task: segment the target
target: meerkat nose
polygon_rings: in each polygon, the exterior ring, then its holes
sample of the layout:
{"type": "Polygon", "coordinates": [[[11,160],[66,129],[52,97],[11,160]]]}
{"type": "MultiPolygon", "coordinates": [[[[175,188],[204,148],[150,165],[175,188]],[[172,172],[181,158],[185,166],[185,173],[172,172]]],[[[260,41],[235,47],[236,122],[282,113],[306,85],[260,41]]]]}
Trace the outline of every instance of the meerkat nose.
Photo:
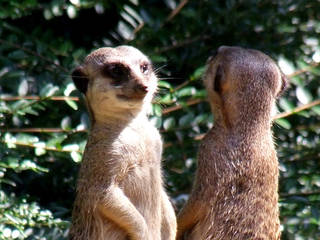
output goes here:
{"type": "Polygon", "coordinates": [[[147,93],[148,91],[148,87],[142,84],[137,84],[135,87],[135,91],[140,92],[143,94],[143,93],[147,93]]]}

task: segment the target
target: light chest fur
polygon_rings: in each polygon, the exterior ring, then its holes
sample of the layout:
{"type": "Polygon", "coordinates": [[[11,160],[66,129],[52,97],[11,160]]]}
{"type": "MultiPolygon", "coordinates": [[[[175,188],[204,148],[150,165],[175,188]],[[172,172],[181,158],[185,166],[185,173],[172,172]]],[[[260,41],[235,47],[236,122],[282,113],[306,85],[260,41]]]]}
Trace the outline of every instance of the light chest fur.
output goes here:
{"type": "MultiPolygon", "coordinates": [[[[98,195],[102,198],[108,188],[112,185],[116,185],[120,188],[146,220],[149,228],[154,230],[153,236],[160,236],[161,222],[161,194],[158,193],[162,191],[161,172],[161,155],[162,143],[158,132],[146,119],[139,119],[139,124],[133,123],[122,129],[115,131],[116,127],[109,126],[113,129],[102,127],[94,127],[88,140],[88,147],[85,151],[84,156],[79,175],[77,194],[78,194],[76,204],[79,209],[85,209],[93,216],[90,223],[86,223],[90,226],[97,226],[93,233],[91,227],[84,232],[88,231],[87,235],[100,235],[104,237],[100,239],[109,239],[108,236],[112,239],[117,231],[106,229],[105,225],[111,224],[107,220],[96,211],[97,204],[100,200],[98,195]]],[[[118,229],[117,239],[125,239],[126,233],[120,229],[118,229]]],[[[78,215],[83,218],[83,213],[78,215]]],[[[78,227],[84,228],[88,226],[80,226],[78,227]]],[[[74,218],[77,218],[76,212],[74,218]]]]}

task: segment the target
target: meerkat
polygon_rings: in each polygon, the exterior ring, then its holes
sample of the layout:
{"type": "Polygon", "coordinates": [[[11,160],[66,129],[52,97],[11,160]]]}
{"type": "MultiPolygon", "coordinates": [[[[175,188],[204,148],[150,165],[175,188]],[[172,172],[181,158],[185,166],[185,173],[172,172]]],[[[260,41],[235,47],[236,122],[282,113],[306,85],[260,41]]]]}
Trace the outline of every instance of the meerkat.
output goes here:
{"type": "Polygon", "coordinates": [[[175,239],[176,227],[176,217],[168,196],[164,190],[161,169],[162,142],[158,130],[148,121],[147,112],[157,87],[157,78],[152,68],[150,60],[136,48],[128,46],[120,46],[115,48],[101,48],[94,51],[85,58],[84,63],[73,71],[72,76],[75,85],[85,96],[87,107],[92,119],[92,124],[80,169],[78,179],[70,233],[70,240],[171,240],[175,239]]]}
{"type": "Polygon", "coordinates": [[[208,100],[215,118],[214,125],[208,132],[200,144],[198,152],[198,164],[194,184],[189,199],[178,215],[178,228],[177,239],[200,240],[273,240],[280,239],[280,229],[278,203],[278,162],[271,129],[272,121],[272,112],[276,99],[284,89],[287,81],[273,60],[258,50],[222,46],[218,50],[217,54],[208,59],[204,82],[208,95],[208,100]]]}

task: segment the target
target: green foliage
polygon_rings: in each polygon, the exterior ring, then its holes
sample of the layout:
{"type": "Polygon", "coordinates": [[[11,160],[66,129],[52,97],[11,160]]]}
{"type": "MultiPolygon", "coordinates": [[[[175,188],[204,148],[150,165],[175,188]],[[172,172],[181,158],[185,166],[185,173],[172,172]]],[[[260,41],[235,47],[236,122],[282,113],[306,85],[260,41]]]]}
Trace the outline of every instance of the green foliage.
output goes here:
{"type": "Polygon", "coordinates": [[[88,131],[89,119],[83,103],[75,98],[80,96],[73,86],[70,76],[71,69],[78,65],[91,50],[103,46],[114,46],[122,44],[130,44],[140,49],[151,58],[160,78],[159,89],[150,119],[160,130],[164,139],[164,164],[167,187],[177,206],[181,206],[190,190],[196,165],[196,156],[199,140],[213,124],[213,117],[205,100],[206,96],[201,79],[205,67],[205,63],[211,52],[221,45],[238,45],[262,50],[277,60],[284,73],[291,76],[291,87],[279,101],[278,111],[290,113],[276,121],[274,129],[280,163],[280,203],[283,232],[282,239],[320,239],[320,167],[319,163],[320,149],[320,104],[320,69],[318,63],[320,59],[319,33],[320,29],[320,6],[317,0],[282,1],[238,0],[216,1],[188,1],[181,9],[177,0],[156,1],[152,0],[110,1],[86,0],[53,0],[49,1],[31,0],[6,0],[1,2],[0,15],[0,204],[0,239],[67,239],[67,235],[75,189],[75,182],[88,131]]]}

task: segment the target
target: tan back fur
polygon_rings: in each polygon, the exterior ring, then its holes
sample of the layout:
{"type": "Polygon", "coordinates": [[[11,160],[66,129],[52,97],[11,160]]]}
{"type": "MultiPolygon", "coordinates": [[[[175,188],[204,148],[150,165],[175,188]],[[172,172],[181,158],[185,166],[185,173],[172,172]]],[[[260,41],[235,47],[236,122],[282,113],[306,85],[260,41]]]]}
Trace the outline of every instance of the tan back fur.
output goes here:
{"type": "Polygon", "coordinates": [[[194,185],[189,200],[178,215],[178,239],[199,240],[273,240],[280,239],[280,229],[278,203],[278,163],[271,130],[272,119],[271,115],[276,99],[284,88],[286,83],[286,79],[272,59],[259,51],[237,47],[220,47],[216,56],[209,58],[204,80],[208,94],[208,98],[215,119],[213,128],[206,135],[200,145],[198,153],[198,166],[194,185]]]}

